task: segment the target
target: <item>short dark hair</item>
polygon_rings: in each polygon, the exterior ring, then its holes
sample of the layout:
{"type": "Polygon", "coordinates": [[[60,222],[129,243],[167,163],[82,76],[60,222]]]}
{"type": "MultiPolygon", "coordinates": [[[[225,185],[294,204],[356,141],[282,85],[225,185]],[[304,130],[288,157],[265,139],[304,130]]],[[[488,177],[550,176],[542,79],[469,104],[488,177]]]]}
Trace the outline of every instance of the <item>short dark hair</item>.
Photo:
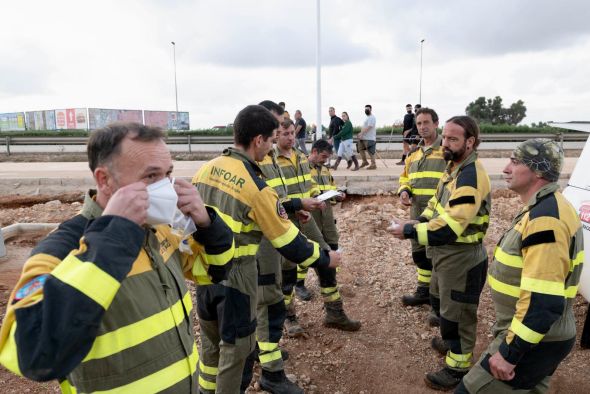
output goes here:
{"type": "Polygon", "coordinates": [[[259,103],[260,107],[261,106],[272,112],[274,111],[278,116],[283,115],[285,111],[284,108],[274,102],[270,100],[265,100],[259,103]]]}
{"type": "Polygon", "coordinates": [[[480,130],[478,125],[476,121],[472,117],[466,116],[455,116],[447,120],[447,123],[453,123],[463,128],[464,130],[464,136],[466,139],[471,137],[475,137],[474,149],[478,147],[480,143],[480,130]]]}
{"type": "Polygon", "coordinates": [[[277,104],[282,107],[284,109],[286,106],[285,102],[282,101],[277,104]]]}
{"type": "Polygon", "coordinates": [[[166,136],[163,130],[157,127],[147,126],[138,123],[130,122],[117,122],[107,125],[106,127],[93,131],[87,143],[87,151],[89,166],[92,172],[98,167],[102,165],[109,164],[114,156],[120,154],[120,147],[123,140],[128,137],[132,140],[147,142],[158,140],[164,140],[166,136]]]}
{"type": "Polygon", "coordinates": [[[439,118],[437,114],[433,109],[426,107],[422,108],[420,108],[416,111],[415,115],[416,117],[421,114],[430,114],[432,119],[433,123],[435,123],[439,121],[439,118]]]}
{"type": "Polygon", "coordinates": [[[419,108],[418,109],[422,107],[421,104],[415,104],[415,108],[419,108]]]}
{"type": "Polygon", "coordinates": [[[405,108],[406,107],[407,108],[408,107],[412,107],[412,104],[406,104],[405,108]]]}
{"type": "Polygon", "coordinates": [[[372,111],[372,106],[370,104],[366,104],[365,107],[369,107],[372,111]]]}
{"type": "Polygon", "coordinates": [[[245,148],[249,147],[253,139],[259,135],[263,136],[265,140],[272,136],[274,131],[278,126],[278,122],[273,114],[267,109],[260,105],[249,105],[240,111],[235,118],[233,127],[234,129],[234,140],[235,144],[243,146],[245,148]]]}
{"type": "Polygon", "coordinates": [[[333,146],[327,141],[323,139],[318,139],[313,143],[312,147],[312,151],[315,149],[319,153],[323,152],[327,152],[331,154],[333,153],[333,146]]]}
{"type": "Polygon", "coordinates": [[[288,128],[292,125],[294,125],[294,123],[290,118],[286,118],[279,124],[284,128],[288,128]]]}

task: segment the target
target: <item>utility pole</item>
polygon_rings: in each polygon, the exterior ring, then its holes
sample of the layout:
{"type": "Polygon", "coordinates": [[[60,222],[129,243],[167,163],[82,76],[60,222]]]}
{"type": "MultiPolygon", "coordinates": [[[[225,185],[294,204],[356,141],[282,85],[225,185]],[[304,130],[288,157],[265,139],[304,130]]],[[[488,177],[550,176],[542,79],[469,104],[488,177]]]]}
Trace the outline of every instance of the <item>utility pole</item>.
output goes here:
{"type": "Polygon", "coordinates": [[[177,131],[178,129],[179,122],[178,101],[178,92],[177,85],[176,64],[175,45],[175,41],[171,41],[171,43],[173,47],[173,52],[174,70],[174,74],[175,94],[176,112],[176,116],[175,127],[177,131]]]}
{"type": "Polygon", "coordinates": [[[422,90],[422,74],[423,54],[423,43],[425,40],[426,39],[422,39],[420,43],[420,69],[419,88],[419,98],[418,103],[421,104],[422,104],[421,94],[422,90]]]}
{"type": "Polygon", "coordinates": [[[321,119],[321,69],[320,28],[320,0],[316,0],[316,7],[317,29],[316,57],[316,129],[315,140],[319,139],[323,137],[323,133],[321,119]]]}

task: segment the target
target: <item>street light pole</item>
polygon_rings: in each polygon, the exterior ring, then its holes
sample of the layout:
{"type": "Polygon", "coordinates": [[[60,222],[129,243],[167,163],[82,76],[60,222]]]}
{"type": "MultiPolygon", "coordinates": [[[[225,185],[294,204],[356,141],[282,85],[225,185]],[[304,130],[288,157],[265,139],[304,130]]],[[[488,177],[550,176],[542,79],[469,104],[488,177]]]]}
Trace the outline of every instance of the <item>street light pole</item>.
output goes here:
{"type": "Polygon", "coordinates": [[[426,39],[422,39],[420,43],[420,70],[419,89],[419,98],[418,103],[421,104],[422,104],[421,96],[422,86],[422,68],[423,60],[422,62],[423,56],[423,43],[425,40],[426,39]]]}
{"type": "Polygon", "coordinates": [[[316,52],[316,133],[314,137],[316,140],[323,138],[323,133],[321,121],[321,61],[320,38],[320,0],[316,0],[317,35],[316,52]]]}
{"type": "Polygon", "coordinates": [[[176,113],[176,120],[175,122],[176,130],[178,130],[179,119],[178,118],[179,114],[178,109],[178,91],[177,86],[176,65],[175,44],[174,40],[173,42],[172,40],[171,43],[173,47],[173,51],[174,69],[174,75],[175,93],[176,113]]]}

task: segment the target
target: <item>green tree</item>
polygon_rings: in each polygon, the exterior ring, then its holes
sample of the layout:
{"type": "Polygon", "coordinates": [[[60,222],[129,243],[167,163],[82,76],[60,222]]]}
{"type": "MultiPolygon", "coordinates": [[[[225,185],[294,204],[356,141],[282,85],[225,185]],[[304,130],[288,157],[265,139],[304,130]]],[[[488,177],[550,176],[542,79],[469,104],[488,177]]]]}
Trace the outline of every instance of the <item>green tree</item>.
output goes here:
{"type": "Polygon", "coordinates": [[[499,96],[487,99],[483,96],[481,96],[467,106],[465,110],[466,114],[476,119],[481,123],[494,124],[492,125],[504,124],[515,125],[521,122],[526,117],[526,107],[523,101],[519,100],[507,108],[503,108],[503,99],[499,96]]]}

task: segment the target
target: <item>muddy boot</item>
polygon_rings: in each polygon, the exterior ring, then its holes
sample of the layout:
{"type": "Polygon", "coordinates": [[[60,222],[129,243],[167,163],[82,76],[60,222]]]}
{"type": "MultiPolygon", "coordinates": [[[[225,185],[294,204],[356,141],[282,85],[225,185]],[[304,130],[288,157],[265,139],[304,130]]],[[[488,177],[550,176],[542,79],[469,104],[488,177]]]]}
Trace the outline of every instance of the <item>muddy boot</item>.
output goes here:
{"type": "Polygon", "coordinates": [[[361,168],[365,167],[369,165],[369,162],[367,161],[366,152],[367,151],[363,150],[359,152],[362,160],[360,167],[361,168]]]}
{"type": "Polygon", "coordinates": [[[310,292],[306,287],[304,283],[304,281],[298,281],[296,284],[295,289],[295,293],[298,298],[303,301],[310,301],[313,297],[313,293],[310,292]]]}
{"type": "Polygon", "coordinates": [[[371,162],[370,166],[367,167],[367,170],[372,170],[377,168],[376,163],[375,157],[374,153],[373,155],[369,154],[371,162]]]}
{"type": "Polygon", "coordinates": [[[335,162],[333,166],[332,167],[333,170],[336,171],[342,159],[341,157],[338,157],[335,162]]]}
{"type": "Polygon", "coordinates": [[[361,322],[359,321],[349,319],[343,309],[343,304],[342,300],[337,300],[339,301],[327,302],[324,304],[326,312],[324,323],[325,327],[336,328],[345,331],[358,331],[361,326],[361,322]]]}
{"type": "Polygon", "coordinates": [[[284,324],[285,328],[287,332],[287,336],[293,338],[301,337],[305,335],[305,330],[301,327],[299,323],[295,311],[295,306],[293,300],[287,307],[287,315],[284,324]]]}
{"type": "Polygon", "coordinates": [[[448,391],[453,389],[460,383],[462,379],[467,373],[469,369],[461,370],[455,370],[448,367],[444,367],[444,368],[437,372],[432,373],[428,373],[424,379],[427,386],[436,390],[448,391]]]}
{"type": "Polygon", "coordinates": [[[447,356],[446,355],[449,349],[449,347],[447,344],[441,337],[438,336],[431,339],[431,348],[438,352],[438,353],[443,356],[447,356]]]}
{"type": "Polygon", "coordinates": [[[289,380],[286,376],[283,370],[275,372],[265,371],[267,370],[262,370],[262,373],[259,382],[261,388],[266,391],[275,394],[303,394],[304,390],[294,383],[289,380]]]}
{"type": "Polygon", "coordinates": [[[350,168],[352,165],[353,164],[351,159],[350,159],[348,160],[347,161],[347,165],[346,169],[350,169],[350,168]]]}
{"type": "Polygon", "coordinates": [[[351,159],[355,166],[352,170],[353,171],[358,171],[360,167],[359,166],[358,160],[357,160],[356,156],[352,156],[352,158],[351,159]]]}
{"type": "Polygon", "coordinates": [[[426,304],[430,304],[429,287],[425,286],[418,286],[415,292],[411,295],[402,295],[402,302],[404,306],[416,306],[426,304]]]}

